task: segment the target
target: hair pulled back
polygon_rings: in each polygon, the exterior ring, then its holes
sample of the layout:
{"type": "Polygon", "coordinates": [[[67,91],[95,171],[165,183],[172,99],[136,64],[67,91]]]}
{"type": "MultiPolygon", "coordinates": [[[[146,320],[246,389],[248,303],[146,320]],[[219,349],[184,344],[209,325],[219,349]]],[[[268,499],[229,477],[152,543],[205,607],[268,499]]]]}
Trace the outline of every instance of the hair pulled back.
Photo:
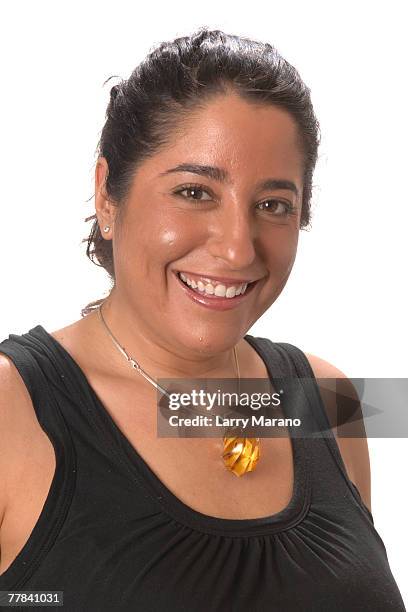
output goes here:
{"type": "MultiPolygon", "coordinates": [[[[122,80],[110,89],[110,99],[106,112],[106,118],[97,147],[98,157],[106,157],[108,169],[105,187],[107,197],[119,207],[125,202],[130,190],[134,174],[140,164],[174,139],[178,127],[189,113],[203,105],[211,96],[234,91],[247,101],[278,106],[290,113],[298,127],[298,138],[304,160],[303,175],[303,197],[300,222],[301,230],[310,224],[311,214],[312,179],[317,159],[320,140],[320,128],[311,102],[310,91],[295,68],[270,44],[202,27],[193,34],[158,44],[133,71],[128,79],[122,80]]],[[[87,243],[86,254],[92,262],[104,268],[108,273],[114,287],[115,279],[112,242],[102,237],[95,214],[86,219],[94,221],[88,237],[83,240],[87,243]]],[[[89,304],[81,311],[84,317],[104,300],[98,300],[89,304]]]]}

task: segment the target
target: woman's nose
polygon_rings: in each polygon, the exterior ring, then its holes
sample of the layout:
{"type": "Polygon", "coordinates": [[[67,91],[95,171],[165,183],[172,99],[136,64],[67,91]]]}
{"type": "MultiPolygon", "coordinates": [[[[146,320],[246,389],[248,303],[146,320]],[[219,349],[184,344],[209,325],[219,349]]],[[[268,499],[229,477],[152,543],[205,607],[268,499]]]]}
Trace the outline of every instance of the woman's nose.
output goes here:
{"type": "Polygon", "coordinates": [[[251,265],[256,257],[255,240],[255,227],[250,218],[248,211],[237,207],[226,208],[216,216],[218,217],[213,220],[207,247],[212,256],[223,260],[227,263],[229,269],[243,270],[251,265]]]}

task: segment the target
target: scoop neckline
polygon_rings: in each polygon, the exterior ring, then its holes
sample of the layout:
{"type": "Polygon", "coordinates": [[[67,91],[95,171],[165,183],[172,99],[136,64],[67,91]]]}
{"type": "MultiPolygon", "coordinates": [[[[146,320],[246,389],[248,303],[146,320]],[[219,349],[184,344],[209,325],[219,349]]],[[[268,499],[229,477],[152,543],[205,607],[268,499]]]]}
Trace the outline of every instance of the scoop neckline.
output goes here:
{"type": "MultiPolygon", "coordinates": [[[[38,332],[48,340],[54,353],[58,357],[64,356],[82,384],[81,395],[84,401],[88,400],[87,411],[93,415],[94,421],[108,442],[109,448],[114,450],[115,454],[148,490],[163,512],[179,522],[196,530],[211,534],[244,537],[277,533],[292,528],[300,522],[308,512],[311,495],[311,480],[305,443],[303,438],[291,435],[292,461],[294,475],[291,499],[285,507],[276,513],[262,517],[240,519],[224,518],[206,514],[194,509],[175,495],[155,473],[115,422],[87,378],[86,374],[67,350],[42,325],[38,325],[28,333],[38,332]],[[89,395],[93,401],[89,403],[89,395]]],[[[243,337],[256,351],[264,363],[270,379],[274,385],[282,385],[282,377],[273,376],[266,353],[254,336],[248,334],[243,337]]],[[[289,418],[286,407],[282,404],[282,410],[285,416],[289,418]]],[[[289,425],[288,430],[292,432],[293,428],[289,425]]]]}

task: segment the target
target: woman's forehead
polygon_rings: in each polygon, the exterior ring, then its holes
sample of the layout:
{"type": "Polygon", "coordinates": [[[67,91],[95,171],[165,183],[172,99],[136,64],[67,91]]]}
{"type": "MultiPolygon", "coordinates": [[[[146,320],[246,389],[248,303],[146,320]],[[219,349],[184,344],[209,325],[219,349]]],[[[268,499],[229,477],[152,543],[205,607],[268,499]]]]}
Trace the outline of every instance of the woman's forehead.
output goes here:
{"type": "Polygon", "coordinates": [[[178,127],[177,134],[171,146],[179,148],[189,146],[201,147],[205,144],[209,147],[217,147],[217,149],[246,149],[250,147],[256,150],[264,148],[273,149],[292,149],[297,146],[299,132],[294,119],[287,111],[274,105],[261,104],[247,101],[234,94],[217,97],[207,103],[204,107],[192,112],[189,116],[185,117],[178,127]]]}
{"type": "Polygon", "coordinates": [[[204,108],[194,112],[176,132],[174,139],[149,159],[139,169],[146,178],[160,178],[169,174],[169,169],[185,165],[197,165],[220,169],[226,176],[225,184],[236,182],[237,178],[252,175],[258,178],[265,174],[287,175],[293,180],[301,181],[303,160],[298,141],[298,131],[294,119],[285,111],[275,106],[255,105],[234,97],[224,97],[209,104],[204,108]]]}

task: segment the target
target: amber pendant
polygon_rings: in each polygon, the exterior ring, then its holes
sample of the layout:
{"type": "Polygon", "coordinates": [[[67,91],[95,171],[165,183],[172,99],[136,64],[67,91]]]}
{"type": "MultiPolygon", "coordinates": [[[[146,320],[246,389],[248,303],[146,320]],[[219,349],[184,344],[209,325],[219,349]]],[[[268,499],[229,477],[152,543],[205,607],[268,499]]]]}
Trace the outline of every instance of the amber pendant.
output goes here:
{"type": "Polygon", "coordinates": [[[226,468],[231,471],[237,476],[241,476],[248,472],[254,471],[260,456],[260,438],[232,437],[224,436],[224,448],[222,457],[226,468]]]}

